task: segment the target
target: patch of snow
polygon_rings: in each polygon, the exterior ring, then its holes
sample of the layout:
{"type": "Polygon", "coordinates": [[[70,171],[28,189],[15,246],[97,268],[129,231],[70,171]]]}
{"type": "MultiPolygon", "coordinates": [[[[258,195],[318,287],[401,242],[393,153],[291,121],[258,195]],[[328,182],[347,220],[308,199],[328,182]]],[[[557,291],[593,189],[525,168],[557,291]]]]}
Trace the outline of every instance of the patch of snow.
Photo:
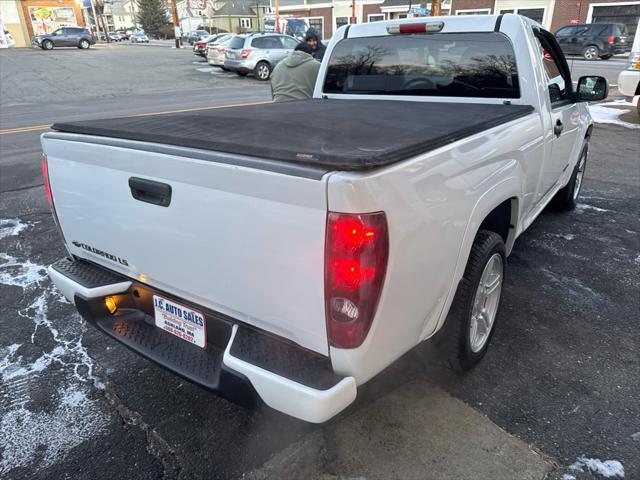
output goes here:
{"type": "Polygon", "coordinates": [[[65,392],[61,399],[61,403],[73,407],[77,407],[83,404],[85,404],[89,401],[87,396],[86,396],[85,392],[77,390],[71,390],[65,392]]]}
{"type": "MultiPolygon", "coordinates": [[[[0,379],[6,394],[5,407],[0,416],[0,477],[15,468],[29,466],[36,463],[38,468],[44,468],[61,460],[69,450],[103,431],[109,420],[108,413],[86,395],[90,384],[99,389],[105,389],[104,385],[96,375],[94,363],[82,342],[85,324],[73,318],[69,321],[53,323],[49,317],[49,309],[61,301],[62,295],[49,280],[45,267],[26,259],[20,259],[5,253],[0,253],[0,285],[16,286],[22,289],[22,301],[29,306],[16,310],[15,322],[25,322],[34,326],[30,342],[40,348],[39,339],[46,338],[46,346],[36,359],[21,353],[21,344],[15,343],[0,349],[0,379]],[[44,412],[32,411],[29,407],[32,390],[44,388],[37,380],[52,366],[65,372],[66,386],[58,391],[59,402],[52,409],[44,412]],[[35,336],[39,330],[44,330],[42,335],[35,336]]],[[[11,223],[3,222],[2,226],[12,229],[1,231],[17,235],[30,225],[18,227],[16,222],[11,223]]]]}
{"type": "Polygon", "coordinates": [[[562,480],[576,480],[576,477],[574,475],[568,474],[564,474],[561,479],[562,480]]]}
{"type": "Polygon", "coordinates": [[[39,466],[44,467],[55,463],[64,457],[65,453],[105,429],[108,421],[107,416],[81,391],[73,387],[58,391],[62,400],[52,412],[32,412],[23,405],[3,413],[0,423],[0,446],[3,452],[0,462],[0,474],[4,474],[17,467],[27,467],[36,459],[40,460],[39,466]]]}
{"type": "Polygon", "coordinates": [[[45,267],[33,263],[28,260],[21,262],[14,257],[4,253],[0,253],[0,260],[5,262],[0,264],[0,283],[6,285],[22,287],[24,289],[33,287],[45,279],[46,273],[45,267]]]}
{"type": "Polygon", "coordinates": [[[586,210],[591,210],[599,212],[610,212],[611,210],[606,209],[598,207],[588,204],[578,203],[575,208],[579,211],[577,212],[582,212],[586,210]]]}
{"type": "Polygon", "coordinates": [[[569,466],[569,469],[576,472],[584,472],[585,468],[591,472],[607,478],[624,478],[625,475],[622,463],[616,460],[608,460],[602,461],[599,459],[587,458],[582,456],[573,464],[569,466]]]}
{"type": "Polygon", "coordinates": [[[621,98],[610,101],[598,104],[599,105],[601,105],[606,106],[604,105],[613,106],[636,106],[636,104],[632,102],[628,102],[625,98],[621,98]]]}
{"type": "Polygon", "coordinates": [[[589,111],[595,123],[615,124],[630,129],[640,129],[640,124],[636,124],[624,121],[619,119],[619,116],[630,112],[632,110],[625,110],[614,108],[610,108],[606,107],[601,104],[589,105],[589,111]]]}
{"type": "Polygon", "coordinates": [[[18,219],[0,219],[0,239],[6,238],[6,237],[18,235],[25,229],[30,225],[25,223],[18,219]]]}
{"type": "Polygon", "coordinates": [[[550,236],[563,239],[569,241],[573,240],[575,237],[575,235],[571,234],[549,234],[550,236]]]}
{"type": "Polygon", "coordinates": [[[640,442],[640,432],[638,432],[631,435],[632,440],[640,442]]]}

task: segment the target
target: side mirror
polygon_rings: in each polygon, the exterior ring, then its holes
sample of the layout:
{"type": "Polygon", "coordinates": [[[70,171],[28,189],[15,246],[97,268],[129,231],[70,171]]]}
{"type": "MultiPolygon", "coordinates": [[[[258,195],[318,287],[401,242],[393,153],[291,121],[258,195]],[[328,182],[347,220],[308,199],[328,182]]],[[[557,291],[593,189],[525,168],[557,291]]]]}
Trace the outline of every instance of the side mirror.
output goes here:
{"type": "Polygon", "coordinates": [[[604,77],[598,76],[584,76],[579,78],[578,84],[576,90],[576,102],[586,102],[602,100],[608,96],[608,82],[604,77]]]}

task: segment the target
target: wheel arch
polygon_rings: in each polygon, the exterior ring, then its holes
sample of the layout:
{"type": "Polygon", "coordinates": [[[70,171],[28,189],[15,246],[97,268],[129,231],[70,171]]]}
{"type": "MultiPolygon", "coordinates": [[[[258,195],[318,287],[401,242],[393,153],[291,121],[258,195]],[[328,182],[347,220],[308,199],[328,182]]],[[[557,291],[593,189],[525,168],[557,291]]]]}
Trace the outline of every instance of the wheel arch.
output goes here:
{"type": "Polygon", "coordinates": [[[521,180],[516,177],[509,177],[497,184],[479,198],[471,212],[459,251],[453,277],[446,300],[440,315],[437,326],[432,334],[441,329],[444,323],[461,280],[475,239],[479,231],[484,228],[499,234],[505,243],[505,251],[507,256],[510,254],[519,230],[518,223],[521,219],[520,211],[521,201],[521,180]]]}

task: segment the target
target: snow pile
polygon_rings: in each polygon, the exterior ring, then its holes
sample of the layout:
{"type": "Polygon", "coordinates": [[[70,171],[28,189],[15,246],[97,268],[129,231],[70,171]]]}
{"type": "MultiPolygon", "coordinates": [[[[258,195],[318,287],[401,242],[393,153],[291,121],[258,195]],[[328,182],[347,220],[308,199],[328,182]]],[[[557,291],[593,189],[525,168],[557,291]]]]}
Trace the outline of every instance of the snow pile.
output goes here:
{"type": "Polygon", "coordinates": [[[568,468],[571,470],[577,472],[584,472],[585,467],[589,471],[607,478],[624,478],[624,468],[620,461],[614,460],[610,460],[602,461],[598,459],[587,458],[583,456],[568,468]]]}
{"type": "Polygon", "coordinates": [[[619,116],[630,112],[630,109],[609,108],[612,107],[631,107],[635,108],[634,104],[627,102],[623,99],[620,100],[592,105],[587,106],[591,115],[596,123],[603,123],[620,125],[626,128],[635,129],[640,129],[640,124],[631,123],[619,119],[619,116]]]}
{"type": "MultiPolygon", "coordinates": [[[[640,432],[638,432],[631,435],[632,440],[640,442],[640,432]]],[[[638,260],[640,260],[640,256],[639,255],[638,260]]],[[[640,263],[640,262],[636,262],[639,263],[640,263]]]]}

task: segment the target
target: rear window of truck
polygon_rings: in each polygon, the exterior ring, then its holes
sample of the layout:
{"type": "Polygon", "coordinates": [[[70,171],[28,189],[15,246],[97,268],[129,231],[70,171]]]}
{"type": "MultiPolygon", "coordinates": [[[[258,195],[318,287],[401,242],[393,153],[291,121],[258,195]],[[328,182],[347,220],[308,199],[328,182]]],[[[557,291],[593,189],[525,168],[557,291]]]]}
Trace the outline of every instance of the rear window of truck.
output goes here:
{"type": "Polygon", "coordinates": [[[331,55],[324,84],[324,93],[469,97],[492,98],[520,98],[516,63],[513,48],[507,37],[500,33],[490,32],[476,33],[453,33],[394,35],[345,39],[337,44],[331,55]]]}

